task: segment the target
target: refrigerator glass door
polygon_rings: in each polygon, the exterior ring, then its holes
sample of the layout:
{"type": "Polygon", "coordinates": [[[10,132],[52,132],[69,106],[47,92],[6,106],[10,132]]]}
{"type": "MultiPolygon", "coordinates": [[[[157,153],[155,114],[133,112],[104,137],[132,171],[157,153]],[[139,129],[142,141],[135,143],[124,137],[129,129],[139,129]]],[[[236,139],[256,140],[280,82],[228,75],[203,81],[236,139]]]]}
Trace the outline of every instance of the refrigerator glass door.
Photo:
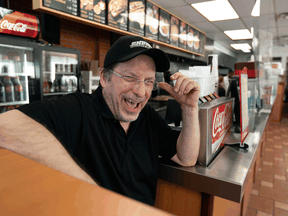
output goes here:
{"type": "Polygon", "coordinates": [[[76,73],[78,62],[78,56],[77,54],[52,51],[42,50],[42,60],[43,82],[43,96],[52,96],[63,95],[77,91],[77,78],[76,73]]]}
{"type": "Polygon", "coordinates": [[[28,81],[30,78],[34,78],[35,74],[34,65],[34,49],[26,47],[15,46],[4,44],[0,44],[0,113],[13,109],[20,105],[29,103],[29,88],[28,81]]]}

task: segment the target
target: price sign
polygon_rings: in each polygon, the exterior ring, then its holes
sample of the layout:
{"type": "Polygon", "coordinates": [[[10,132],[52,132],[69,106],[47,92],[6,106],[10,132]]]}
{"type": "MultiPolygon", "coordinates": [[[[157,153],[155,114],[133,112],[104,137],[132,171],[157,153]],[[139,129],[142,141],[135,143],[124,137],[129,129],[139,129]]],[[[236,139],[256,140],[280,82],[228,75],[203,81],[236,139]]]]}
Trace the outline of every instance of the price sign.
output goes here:
{"type": "Polygon", "coordinates": [[[239,73],[239,77],[240,95],[240,119],[241,137],[242,144],[248,134],[249,130],[249,125],[248,106],[248,78],[247,69],[245,66],[244,69],[239,73]]]}

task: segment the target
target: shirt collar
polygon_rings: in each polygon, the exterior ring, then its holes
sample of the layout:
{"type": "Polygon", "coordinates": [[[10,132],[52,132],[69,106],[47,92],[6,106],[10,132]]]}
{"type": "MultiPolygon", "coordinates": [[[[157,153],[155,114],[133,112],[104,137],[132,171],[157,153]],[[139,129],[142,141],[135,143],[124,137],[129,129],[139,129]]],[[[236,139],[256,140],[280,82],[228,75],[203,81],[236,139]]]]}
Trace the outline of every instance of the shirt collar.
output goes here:
{"type": "MultiPolygon", "coordinates": [[[[100,113],[103,117],[110,119],[114,119],[114,116],[111,111],[103,97],[102,90],[103,89],[100,85],[92,94],[92,99],[94,100],[96,108],[100,113]]],[[[136,121],[140,120],[142,118],[143,114],[143,110],[142,110],[139,115],[136,121]]],[[[147,104],[146,105],[147,107],[147,104]]]]}

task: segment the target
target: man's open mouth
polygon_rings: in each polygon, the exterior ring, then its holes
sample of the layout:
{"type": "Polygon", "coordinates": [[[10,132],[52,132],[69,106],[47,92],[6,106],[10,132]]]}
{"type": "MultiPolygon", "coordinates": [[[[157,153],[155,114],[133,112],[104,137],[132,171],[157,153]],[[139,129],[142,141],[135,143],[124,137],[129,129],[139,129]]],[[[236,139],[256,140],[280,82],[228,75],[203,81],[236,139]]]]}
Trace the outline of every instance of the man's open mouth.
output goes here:
{"type": "Polygon", "coordinates": [[[140,103],[138,103],[134,101],[128,99],[124,99],[125,103],[132,109],[137,109],[138,108],[140,103]]]}

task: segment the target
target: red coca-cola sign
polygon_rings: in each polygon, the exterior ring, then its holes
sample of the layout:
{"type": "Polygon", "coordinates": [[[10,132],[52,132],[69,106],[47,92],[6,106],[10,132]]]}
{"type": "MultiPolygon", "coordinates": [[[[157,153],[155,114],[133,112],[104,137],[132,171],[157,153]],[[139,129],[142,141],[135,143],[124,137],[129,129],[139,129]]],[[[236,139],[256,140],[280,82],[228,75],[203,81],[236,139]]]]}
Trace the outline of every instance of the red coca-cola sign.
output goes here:
{"type": "Polygon", "coordinates": [[[222,136],[226,134],[230,127],[232,122],[232,102],[230,102],[213,109],[212,112],[212,145],[218,141],[222,136]]]}
{"type": "Polygon", "coordinates": [[[15,11],[0,7],[0,33],[2,33],[20,36],[35,38],[38,36],[39,30],[39,23],[37,17],[27,14],[21,12],[15,11]]]}

